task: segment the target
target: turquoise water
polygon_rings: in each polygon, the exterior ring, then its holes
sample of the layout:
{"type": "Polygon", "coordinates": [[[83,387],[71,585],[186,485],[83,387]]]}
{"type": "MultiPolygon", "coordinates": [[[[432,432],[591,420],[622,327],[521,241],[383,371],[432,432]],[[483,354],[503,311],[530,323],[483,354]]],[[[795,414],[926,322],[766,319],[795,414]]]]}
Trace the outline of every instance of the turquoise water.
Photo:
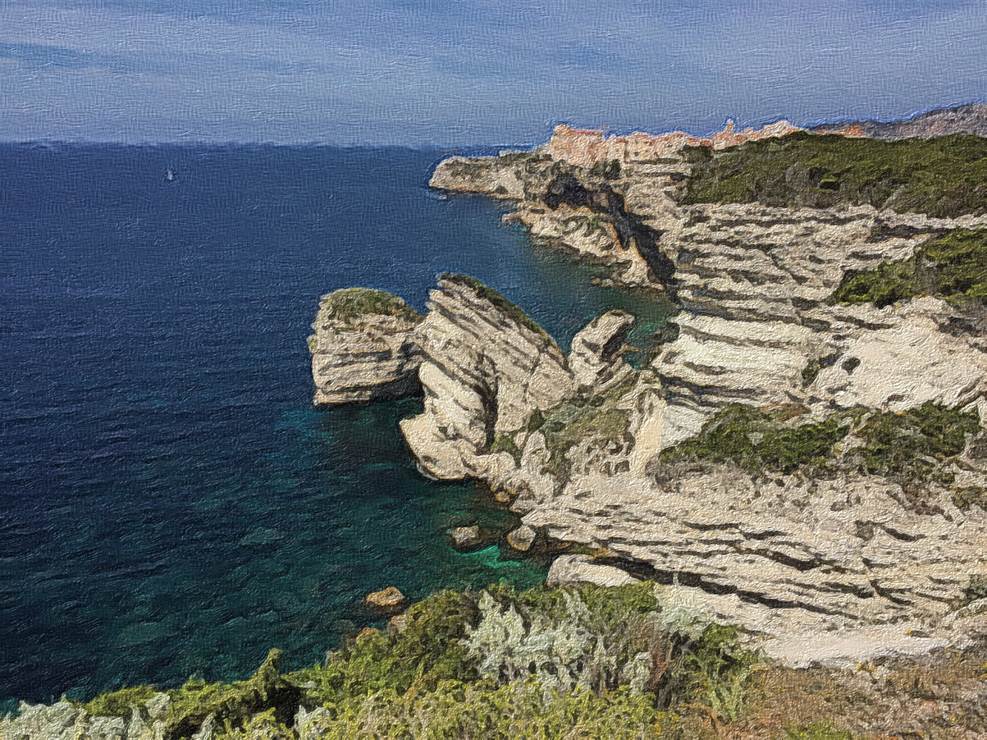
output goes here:
{"type": "Polygon", "coordinates": [[[292,666],[312,662],[372,617],[359,605],[366,592],[393,583],[414,599],[442,587],[476,586],[502,579],[525,586],[543,578],[544,563],[509,558],[495,547],[464,555],[447,545],[445,529],[476,520],[503,530],[514,520],[475,485],[432,483],[418,474],[397,430],[398,419],[416,412],[417,400],[315,411],[305,339],[321,293],[352,284],[393,290],[421,308],[438,271],[465,271],[500,289],[566,344],[586,321],[612,305],[640,314],[645,328],[660,325],[666,308],[649,298],[591,286],[591,272],[528,242],[522,230],[500,224],[501,207],[479,197],[442,198],[424,186],[441,152],[268,147],[212,148],[3,145],[0,153],[0,697],[47,700],[141,682],[175,684],[187,677],[232,678],[250,673],[271,646],[281,646],[292,666]]]}

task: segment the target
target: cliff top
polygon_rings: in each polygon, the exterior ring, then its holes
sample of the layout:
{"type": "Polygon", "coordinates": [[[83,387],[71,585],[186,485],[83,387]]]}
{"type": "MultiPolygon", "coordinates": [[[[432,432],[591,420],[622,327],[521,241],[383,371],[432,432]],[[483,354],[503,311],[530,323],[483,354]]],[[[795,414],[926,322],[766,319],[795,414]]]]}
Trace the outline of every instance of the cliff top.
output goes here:
{"type": "Polygon", "coordinates": [[[520,308],[494,289],[488,286],[476,278],[463,274],[446,272],[439,275],[440,282],[448,282],[466,287],[477,293],[482,298],[486,300],[528,329],[544,337],[551,339],[550,334],[520,308]]]}
{"type": "Polygon", "coordinates": [[[320,317],[324,319],[351,320],[370,315],[379,315],[399,317],[417,323],[423,318],[401,298],[385,291],[366,288],[344,288],[325,295],[320,302],[320,317]]]}

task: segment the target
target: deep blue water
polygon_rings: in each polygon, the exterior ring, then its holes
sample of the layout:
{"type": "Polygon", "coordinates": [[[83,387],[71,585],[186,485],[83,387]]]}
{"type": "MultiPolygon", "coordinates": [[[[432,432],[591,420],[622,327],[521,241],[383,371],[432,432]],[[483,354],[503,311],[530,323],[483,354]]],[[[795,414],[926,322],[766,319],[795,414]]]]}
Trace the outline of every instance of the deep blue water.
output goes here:
{"type": "Polygon", "coordinates": [[[228,679],[250,673],[271,646],[282,646],[293,666],[317,660],[345,634],[371,618],[358,604],[367,591],[393,583],[414,599],[442,586],[480,585],[501,579],[528,585],[543,577],[543,564],[502,557],[497,548],[461,555],[446,544],[445,529],[475,520],[505,528],[511,518],[474,485],[430,483],[418,474],[397,431],[398,418],[416,412],[417,400],[314,411],[306,339],[320,294],[349,284],[379,287],[401,294],[420,309],[438,271],[470,272],[507,294],[565,344],[583,323],[611,305],[625,306],[653,323],[665,312],[650,300],[590,286],[590,272],[530,243],[518,228],[501,225],[499,207],[483,198],[437,196],[424,186],[440,152],[269,147],[217,148],[2,145],[0,149],[0,698],[52,699],[65,692],[82,697],[126,682],[178,683],[190,674],[228,679]]]}

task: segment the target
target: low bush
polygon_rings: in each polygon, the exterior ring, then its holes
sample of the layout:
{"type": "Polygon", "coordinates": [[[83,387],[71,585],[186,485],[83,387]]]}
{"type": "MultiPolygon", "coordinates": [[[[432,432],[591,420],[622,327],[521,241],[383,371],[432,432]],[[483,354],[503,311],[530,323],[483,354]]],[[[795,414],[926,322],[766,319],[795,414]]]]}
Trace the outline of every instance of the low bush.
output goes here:
{"type": "MultiPolygon", "coordinates": [[[[657,467],[685,462],[732,464],[753,475],[777,473],[789,474],[809,470],[819,474],[838,468],[884,477],[898,482],[909,492],[917,495],[929,483],[950,484],[954,478],[950,464],[964,449],[968,437],[980,431],[977,411],[963,411],[928,402],[902,413],[888,412],[868,413],[859,408],[837,412],[822,420],[794,424],[762,409],[736,404],[726,406],[705,424],[697,436],[661,452],[657,467]],[[838,445],[844,439],[848,444],[838,445]]],[[[975,488],[958,491],[957,506],[968,507],[979,500],[975,488]]]]}
{"type": "Polygon", "coordinates": [[[699,146],[686,151],[693,167],[684,196],[686,203],[721,202],[747,203],[758,202],[774,206],[826,208],[842,204],[868,204],[901,212],[918,212],[940,217],[987,213],[987,139],[969,135],[955,135],[936,138],[893,141],[800,133],[782,138],[758,141],[717,152],[699,146]]]}
{"type": "Polygon", "coordinates": [[[847,274],[833,295],[833,301],[847,303],[871,303],[880,307],[921,295],[938,296],[957,304],[987,304],[987,229],[971,230],[958,229],[927,241],[918,247],[913,258],[901,261],[884,263],[873,269],[847,274]]]}
{"type": "Polygon", "coordinates": [[[763,472],[790,473],[809,467],[819,468],[832,458],[835,444],[847,436],[859,412],[837,413],[824,420],[794,425],[783,423],[775,416],[755,407],[731,403],[704,425],[699,435],[661,453],[659,463],[669,463],[699,461],[734,464],[751,474],[763,472]]]}

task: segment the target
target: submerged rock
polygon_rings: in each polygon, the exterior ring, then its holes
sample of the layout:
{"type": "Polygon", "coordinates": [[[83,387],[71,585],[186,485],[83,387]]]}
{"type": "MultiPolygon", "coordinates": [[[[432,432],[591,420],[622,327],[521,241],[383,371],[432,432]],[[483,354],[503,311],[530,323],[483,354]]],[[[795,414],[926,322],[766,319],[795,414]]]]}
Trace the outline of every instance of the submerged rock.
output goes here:
{"type": "Polygon", "coordinates": [[[416,394],[419,389],[417,374],[421,356],[412,334],[422,318],[400,298],[382,291],[359,288],[337,290],[323,297],[313,325],[314,334],[309,338],[309,347],[312,357],[312,374],[316,389],[314,399],[315,405],[330,405],[371,400],[396,398],[416,394]]]}
{"type": "Polygon", "coordinates": [[[477,525],[454,527],[449,533],[453,547],[459,550],[467,550],[476,548],[482,543],[481,528],[477,525]]]}

